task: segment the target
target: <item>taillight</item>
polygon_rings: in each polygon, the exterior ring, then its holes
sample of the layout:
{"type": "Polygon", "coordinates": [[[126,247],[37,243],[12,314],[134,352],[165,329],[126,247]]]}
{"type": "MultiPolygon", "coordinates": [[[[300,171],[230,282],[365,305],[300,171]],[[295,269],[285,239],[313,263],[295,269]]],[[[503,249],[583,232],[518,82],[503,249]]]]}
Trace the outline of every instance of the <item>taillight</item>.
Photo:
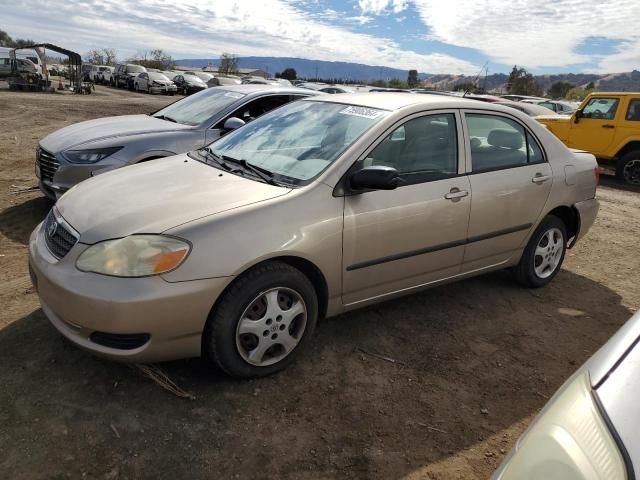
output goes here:
{"type": "Polygon", "coordinates": [[[594,173],[596,181],[596,185],[598,185],[599,184],[600,176],[601,169],[600,169],[599,165],[596,165],[594,168],[594,173]]]}

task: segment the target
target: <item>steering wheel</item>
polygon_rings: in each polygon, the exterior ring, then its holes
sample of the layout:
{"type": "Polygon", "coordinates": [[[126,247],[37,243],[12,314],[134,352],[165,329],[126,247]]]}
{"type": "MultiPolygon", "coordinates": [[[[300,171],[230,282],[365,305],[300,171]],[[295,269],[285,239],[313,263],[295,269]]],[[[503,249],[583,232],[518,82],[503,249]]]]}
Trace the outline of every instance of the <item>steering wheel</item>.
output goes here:
{"type": "Polygon", "coordinates": [[[592,118],[602,118],[604,117],[604,113],[600,110],[599,109],[595,109],[592,114],[592,118]]]}

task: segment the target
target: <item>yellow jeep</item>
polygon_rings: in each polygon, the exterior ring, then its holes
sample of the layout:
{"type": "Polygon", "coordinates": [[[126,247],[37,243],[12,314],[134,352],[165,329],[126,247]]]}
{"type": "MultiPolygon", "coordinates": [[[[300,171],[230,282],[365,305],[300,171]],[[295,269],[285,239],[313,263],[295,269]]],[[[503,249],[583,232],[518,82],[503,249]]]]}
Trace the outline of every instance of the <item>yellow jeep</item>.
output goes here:
{"type": "Polygon", "coordinates": [[[640,185],[640,92],[599,92],[590,94],[582,103],[577,111],[571,117],[553,116],[544,116],[535,118],[542,123],[570,148],[585,150],[593,154],[602,162],[615,162],[616,177],[630,184],[640,185]]]}

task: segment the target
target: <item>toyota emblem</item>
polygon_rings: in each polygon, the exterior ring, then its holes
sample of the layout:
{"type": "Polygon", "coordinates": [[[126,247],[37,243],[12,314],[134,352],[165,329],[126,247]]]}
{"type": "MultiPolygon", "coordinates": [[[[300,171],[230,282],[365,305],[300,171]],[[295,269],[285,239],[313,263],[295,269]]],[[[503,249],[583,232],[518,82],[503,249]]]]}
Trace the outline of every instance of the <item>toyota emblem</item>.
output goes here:
{"type": "Polygon", "coordinates": [[[54,222],[50,224],[47,230],[47,232],[49,236],[50,237],[54,236],[56,232],[58,227],[58,223],[54,220],[54,222]]]}

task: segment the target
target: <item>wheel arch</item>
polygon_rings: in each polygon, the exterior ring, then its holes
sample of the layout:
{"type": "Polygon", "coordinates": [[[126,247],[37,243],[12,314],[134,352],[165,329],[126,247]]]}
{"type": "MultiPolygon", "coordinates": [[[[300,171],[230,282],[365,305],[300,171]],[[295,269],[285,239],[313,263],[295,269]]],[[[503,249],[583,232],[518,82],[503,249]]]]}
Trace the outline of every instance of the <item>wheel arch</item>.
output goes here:
{"type": "Polygon", "coordinates": [[[633,139],[635,140],[627,141],[626,144],[616,153],[615,158],[618,159],[630,152],[636,150],[640,151],[640,139],[633,139]]]}
{"type": "Polygon", "coordinates": [[[563,205],[556,207],[547,213],[547,215],[552,215],[558,217],[564,224],[566,229],[568,241],[568,248],[572,248],[575,243],[575,239],[580,231],[580,215],[575,207],[563,205]]]}
{"type": "Polygon", "coordinates": [[[309,260],[300,256],[292,255],[281,255],[263,259],[247,266],[236,275],[233,280],[228,283],[216,299],[211,309],[210,315],[214,312],[219,302],[234,283],[236,279],[250,271],[268,262],[282,262],[298,270],[306,276],[312,284],[316,293],[318,300],[318,318],[321,319],[326,315],[329,297],[327,280],[319,267],[309,260]]]}

